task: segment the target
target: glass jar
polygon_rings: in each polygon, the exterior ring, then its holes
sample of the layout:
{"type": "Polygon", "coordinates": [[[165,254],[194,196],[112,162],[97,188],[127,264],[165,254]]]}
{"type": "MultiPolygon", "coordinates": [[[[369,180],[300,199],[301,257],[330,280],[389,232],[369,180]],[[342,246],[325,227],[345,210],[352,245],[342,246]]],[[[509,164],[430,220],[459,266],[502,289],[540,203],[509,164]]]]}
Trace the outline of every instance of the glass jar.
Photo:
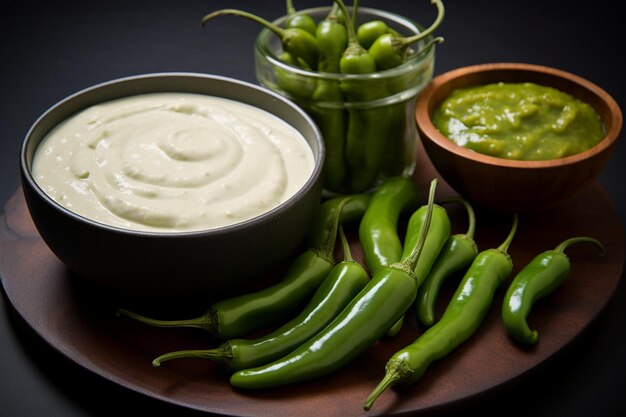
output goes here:
{"type": "MultiPolygon", "coordinates": [[[[414,50],[401,65],[387,70],[366,74],[342,74],[310,71],[286,64],[278,58],[283,51],[280,39],[265,27],[257,37],[255,51],[256,77],[260,84],[294,101],[312,117],[320,129],[326,145],[325,176],[324,189],[326,195],[359,193],[373,190],[386,178],[399,175],[411,175],[415,169],[417,144],[419,139],[415,123],[414,108],[416,97],[431,79],[433,74],[435,49],[430,36],[412,46],[414,50]]],[[[382,20],[393,30],[406,37],[420,33],[424,28],[417,23],[400,15],[371,8],[359,8],[356,25],[367,21],[382,20]]],[[[299,11],[310,15],[318,23],[330,13],[331,7],[321,7],[299,11]]],[[[282,27],[288,16],[283,16],[272,23],[282,27]]]]}

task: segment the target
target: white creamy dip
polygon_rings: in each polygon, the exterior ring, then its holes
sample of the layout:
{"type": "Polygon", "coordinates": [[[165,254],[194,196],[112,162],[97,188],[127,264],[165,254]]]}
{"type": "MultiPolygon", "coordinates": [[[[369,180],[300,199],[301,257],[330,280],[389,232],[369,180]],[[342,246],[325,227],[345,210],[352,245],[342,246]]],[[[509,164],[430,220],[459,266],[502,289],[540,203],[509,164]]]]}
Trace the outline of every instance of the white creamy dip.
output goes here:
{"type": "Polygon", "coordinates": [[[201,230],[229,225],[253,218],[276,207],[299,191],[312,174],[314,166],[313,152],[303,136],[294,128],[274,115],[253,106],[222,98],[188,93],[156,93],[133,96],[96,105],[73,116],[52,130],[39,145],[34,157],[32,169],[35,180],[51,198],[74,213],[105,224],[134,230],[168,232],[201,230]]]}

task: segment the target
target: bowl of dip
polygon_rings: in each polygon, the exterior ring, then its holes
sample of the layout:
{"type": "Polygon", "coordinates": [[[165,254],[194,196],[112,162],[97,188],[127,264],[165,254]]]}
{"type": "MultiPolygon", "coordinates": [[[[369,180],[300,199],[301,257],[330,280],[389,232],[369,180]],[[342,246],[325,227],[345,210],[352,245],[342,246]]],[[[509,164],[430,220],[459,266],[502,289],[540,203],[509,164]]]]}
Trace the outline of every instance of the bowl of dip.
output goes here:
{"type": "Polygon", "coordinates": [[[77,278],[120,296],[175,302],[213,299],[247,290],[294,252],[302,240],[321,197],[324,145],[317,127],[309,116],[289,101],[267,89],[229,78],[193,73],[159,73],[122,78],[87,88],[55,104],[33,124],[22,144],[20,155],[21,178],[28,209],[42,239],[77,278]]]}
{"type": "Polygon", "coordinates": [[[415,115],[419,134],[428,156],[439,173],[455,190],[478,206],[504,212],[532,212],[560,205],[596,178],[610,157],[621,131],[622,117],[621,109],[613,98],[599,86],[577,75],[561,70],[539,65],[520,63],[490,63],[459,68],[436,76],[417,99],[415,115]]]}

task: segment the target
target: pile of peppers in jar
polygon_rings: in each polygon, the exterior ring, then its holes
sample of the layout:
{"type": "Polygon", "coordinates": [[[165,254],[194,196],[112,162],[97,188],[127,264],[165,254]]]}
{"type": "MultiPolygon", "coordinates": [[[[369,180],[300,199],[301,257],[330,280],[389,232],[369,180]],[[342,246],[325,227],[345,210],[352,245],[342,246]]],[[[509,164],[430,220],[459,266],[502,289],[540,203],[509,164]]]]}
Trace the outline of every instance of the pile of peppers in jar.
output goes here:
{"type": "Polygon", "coordinates": [[[538,332],[530,329],[526,320],[534,302],[556,290],[570,274],[570,262],[564,251],[572,244],[590,242],[604,254],[604,245],[593,237],[577,236],[565,239],[553,249],[540,253],[512,278],[513,261],[507,252],[518,230],[518,216],[513,213],[511,224],[498,247],[479,249],[474,239],[476,218],[471,204],[460,196],[436,201],[437,179],[432,179],[426,202],[422,199],[413,180],[406,176],[397,176],[386,180],[373,192],[334,197],[320,203],[305,243],[308,248],[293,259],[289,268],[278,282],[261,289],[216,302],[201,317],[179,320],[160,320],[122,309],[117,313],[149,325],[163,327],[192,327],[207,331],[216,346],[207,349],[166,352],[152,360],[155,367],[166,361],[183,358],[202,358],[220,363],[228,373],[232,386],[242,389],[268,389],[322,377],[341,370],[383,337],[393,337],[402,326],[405,314],[414,314],[421,329],[413,342],[402,348],[389,358],[379,383],[364,401],[363,408],[369,410],[377,398],[391,386],[411,384],[419,380],[433,362],[441,360],[474,335],[491,308],[497,290],[510,279],[502,304],[501,319],[513,342],[528,346],[538,342],[538,332]],[[467,213],[467,230],[453,235],[451,221],[445,206],[460,203],[467,213]],[[440,288],[447,280],[457,287],[440,318],[434,312],[440,288]],[[363,253],[362,263],[354,258],[343,228],[354,228],[363,253]],[[343,259],[334,259],[338,240],[343,253],[343,259]],[[259,337],[248,337],[255,332],[264,333],[259,337]]]}
{"type": "Polygon", "coordinates": [[[431,36],[444,19],[444,7],[441,0],[430,0],[437,8],[437,17],[429,27],[412,36],[404,36],[380,19],[357,23],[358,1],[353,2],[350,13],[342,0],[335,0],[328,14],[319,23],[304,12],[296,12],[288,0],[286,20],[280,26],[248,12],[235,9],[221,9],[206,15],[202,20],[203,25],[218,16],[233,15],[250,19],[264,26],[279,38],[283,49],[275,57],[283,66],[274,67],[273,81],[261,82],[295,102],[311,116],[321,131],[326,148],[324,189],[332,194],[361,193],[375,188],[382,179],[413,171],[416,139],[412,126],[412,115],[406,104],[415,99],[416,87],[424,85],[432,74],[432,65],[400,73],[392,77],[371,77],[367,76],[393,69],[432,52],[434,45],[441,42],[444,38],[431,36]],[[310,77],[291,70],[294,68],[315,73],[310,77]],[[356,75],[354,77],[333,77],[328,74],[356,75]]]}

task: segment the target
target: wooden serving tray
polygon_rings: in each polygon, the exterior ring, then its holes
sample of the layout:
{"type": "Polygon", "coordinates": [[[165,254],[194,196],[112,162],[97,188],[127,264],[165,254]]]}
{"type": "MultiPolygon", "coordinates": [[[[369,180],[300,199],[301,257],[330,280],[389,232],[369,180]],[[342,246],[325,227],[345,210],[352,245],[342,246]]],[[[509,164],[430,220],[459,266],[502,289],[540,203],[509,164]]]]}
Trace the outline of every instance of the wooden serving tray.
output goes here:
{"type": "MultiPolygon", "coordinates": [[[[502,297],[510,279],[499,289],[489,314],[475,335],[446,358],[432,365],[420,381],[405,389],[390,389],[380,397],[368,413],[362,409],[363,402],[382,377],[387,359],[396,351],[413,341],[422,332],[410,313],[401,332],[395,337],[381,340],[345,369],[325,378],[272,390],[244,391],[233,389],[220,366],[208,361],[189,359],[168,362],[155,369],[150,363],[154,357],[171,350],[214,347],[219,345],[200,330],[155,328],[113,315],[117,304],[83,286],[52,253],[39,236],[31,220],[20,189],[7,203],[0,224],[0,274],[7,298],[18,313],[51,346],[79,365],[124,387],[167,402],[220,415],[277,417],[298,415],[355,416],[396,415],[435,409],[457,401],[467,399],[512,380],[544,362],[584,331],[610,300],[621,278],[624,259],[623,228],[609,198],[599,184],[593,183],[568,202],[555,209],[521,217],[518,231],[509,250],[515,264],[514,274],[539,252],[552,248],[566,238],[583,235],[596,237],[605,244],[607,251],[602,258],[591,245],[574,245],[568,249],[573,271],[565,284],[552,295],[535,305],[529,320],[531,327],[538,329],[541,339],[533,348],[521,348],[508,337],[500,319],[502,297]]],[[[511,216],[478,210],[476,236],[480,250],[499,245],[509,231],[511,216]]],[[[415,177],[425,196],[431,178],[438,173],[423,160],[415,177]]],[[[449,206],[454,232],[465,231],[467,220],[462,209],[449,206]]],[[[353,252],[357,259],[363,259],[355,230],[348,230],[353,252]]],[[[455,287],[451,284],[440,294],[439,315],[455,287]]],[[[452,196],[454,192],[442,181],[437,192],[439,197],[452,196]]],[[[193,306],[199,315],[207,306],[193,306]]]]}

